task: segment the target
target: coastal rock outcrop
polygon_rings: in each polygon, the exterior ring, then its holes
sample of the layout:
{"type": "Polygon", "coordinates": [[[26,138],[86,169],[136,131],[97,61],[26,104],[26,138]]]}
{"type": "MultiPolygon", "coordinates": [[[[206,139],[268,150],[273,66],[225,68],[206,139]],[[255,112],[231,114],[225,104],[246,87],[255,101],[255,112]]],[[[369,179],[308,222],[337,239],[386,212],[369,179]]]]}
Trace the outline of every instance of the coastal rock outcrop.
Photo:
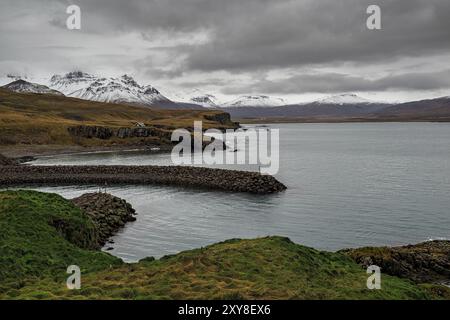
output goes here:
{"type": "Polygon", "coordinates": [[[91,193],[85,194],[77,198],[70,200],[91,218],[95,226],[97,232],[98,246],[101,247],[106,244],[109,238],[113,235],[128,222],[134,221],[137,219],[133,216],[136,215],[135,211],[130,204],[124,200],[109,194],[108,193],[97,193],[91,193]]]}
{"type": "Polygon", "coordinates": [[[94,126],[79,125],[81,126],[69,127],[68,130],[71,135],[75,137],[88,138],[88,139],[95,138],[105,140],[115,137],[123,139],[128,138],[133,138],[137,137],[141,138],[150,137],[156,137],[165,138],[170,140],[171,133],[157,128],[149,127],[140,127],[130,128],[126,127],[122,128],[114,128],[94,126]]]}
{"type": "Polygon", "coordinates": [[[204,115],[204,119],[212,121],[217,122],[223,125],[231,125],[235,128],[237,128],[239,127],[239,123],[238,122],[234,122],[231,120],[231,116],[230,114],[226,112],[221,112],[223,113],[218,113],[210,115],[204,115]]]}
{"type": "Polygon", "coordinates": [[[94,126],[90,126],[80,125],[81,126],[69,127],[68,129],[69,133],[73,136],[84,138],[96,138],[104,140],[109,139],[113,137],[114,133],[112,129],[107,127],[94,126]]]}
{"type": "MultiPolygon", "coordinates": [[[[79,125],[81,126],[69,127],[68,130],[71,136],[77,138],[83,138],[90,139],[95,138],[103,140],[107,140],[113,138],[125,139],[134,138],[147,138],[151,137],[156,138],[171,144],[172,128],[167,128],[159,126],[131,127],[124,127],[116,128],[93,126],[79,125]]],[[[193,131],[193,128],[186,128],[192,131],[193,131]]],[[[209,143],[205,140],[205,146],[209,143]]],[[[224,131],[226,129],[220,128],[224,131]]]]}
{"type": "Polygon", "coordinates": [[[414,245],[410,245],[399,247],[371,247],[341,250],[340,252],[348,256],[365,268],[371,265],[376,265],[380,267],[383,273],[391,275],[410,279],[418,283],[443,282],[450,280],[450,241],[430,241],[414,245]]]}

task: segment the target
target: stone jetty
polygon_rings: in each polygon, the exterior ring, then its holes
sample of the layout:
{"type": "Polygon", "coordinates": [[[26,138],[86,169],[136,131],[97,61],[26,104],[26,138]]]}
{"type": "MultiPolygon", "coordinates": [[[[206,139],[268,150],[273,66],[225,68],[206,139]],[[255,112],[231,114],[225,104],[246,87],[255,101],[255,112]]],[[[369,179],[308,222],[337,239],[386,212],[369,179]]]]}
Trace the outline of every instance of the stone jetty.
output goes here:
{"type": "Polygon", "coordinates": [[[7,158],[0,154],[0,166],[14,166],[18,164],[14,159],[7,158]]]}
{"type": "Polygon", "coordinates": [[[45,185],[96,185],[100,186],[111,185],[163,185],[194,188],[201,188],[209,190],[218,190],[259,194],[268,194],[280,192],[286,190],[286,186],[270,175],[264,175],[254,172],[239,171],[209,168],[182,166],[22,166],[8,166],[0,166],[0,187],[15,186],[24,186],[32,184],[45,185]]]}

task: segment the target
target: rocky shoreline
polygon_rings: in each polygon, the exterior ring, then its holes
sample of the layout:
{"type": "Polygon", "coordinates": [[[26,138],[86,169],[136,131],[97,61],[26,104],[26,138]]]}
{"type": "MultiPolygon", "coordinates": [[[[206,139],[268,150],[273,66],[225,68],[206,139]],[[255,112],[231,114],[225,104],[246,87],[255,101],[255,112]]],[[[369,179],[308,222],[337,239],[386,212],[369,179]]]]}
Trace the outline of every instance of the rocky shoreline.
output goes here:
{"type": "Polygon", "coordinates": [[[406,278],[418,283],[449,283],[450,279],[450,241],[440,240],[430,241],[414,245],[410,245],[398,247],[371,247],[352,249],[347,249],[339,251],[353,259],[357,263],[366,268],[371,265],[376,265],[380,267],[383,273],[403,278],[406,278]]]}
{"type": "MultiPolygon", "coordinates": [[[[450,282],[450,241],[437,240],[417,244],[398,247],[370,247],[351,249],[345,249],[337,252],[349,257],[364,268],[374,265],[379,266],[384,274],[408,279],[416,283],[434,283],[449,286],[450,282]]],[[[103,247],[107,242],[109,238],[115,235],[120,228],[124,227],[127,222],[135,221],[135,211],[130,204],[124,200],[106,193],[90,193],[71,200],[71,201],[91,218],[96,227],[99,247],[103,247]]]]}
{"type": "Polygon", "coordinates": [[[34,185],[89,185],[93,184],[101,186],[110,185],[163,185],[225,191],[261,194],[268,194],[280,192],[286,190],[286,186],[273,177],[252,172],[196,167],[178,166],[14,166],[0,166],[0,187],[34,185]]]}
{"type": "Polygon", "coordinates": [[[450,241],[432,241],[421,244],[395,248],[390,247],[353,249],[336,252],[321,251],[296,244],[284,237],[269,237],[245,240],[232,239],[197,249],[163,257],[158,260],[151,257],[145,258],[136,263],[129,264],[110,254],[97,250],[112,236],[129,221],[134,220],[134,210],[126,201],[105,193],[90,193],[69,201],[58,195],[28,190],[0,191],[0,225],[3,232],[0,238],[0,247],[5,249],[0,256],[0,299],[90,299],[222,299],[335,299],[378,299],[450,300],[450,288],[443,285],[449,280],[441,271],[449,269],[450,241]],[[83,271],[82,289],[76,292],[62,289],[67,280],[67,267],[75,262],[83,271]],[[365,290],[368,275],[364,267],[368,264],[379,263],[382,269],[382,290],[365,290]],[[392,265],[411,265],[409,272],[390,277],[383,276],[394,271],[388,267],[392,265]],[[413,275],[431,273],[438,270],[440,281],[429,278],[423,283],[417,281],[413,275]],[[388,255],[391,250],[403,252],[394,259],[388,255]],[[223,279],[227,280],[231,285],[222,287],[223,279]],[[381,255],[384,260],[376,260],[376,255],[381,255]]]}
{"type": "MultiPolygon", "coordinates": [[[[450,282],[450,241],[438,240],[398,247],[370,247],[351,249],[345,249],[338,252],[349,257],[364,268],[374,265],[379,266],[383,273],[402,278],[408,279],[416,283],[434,283],[449,286],[450,282]]],[[[134,216],[136,214],[131,205],[124,200],[106,193],[90,193],[71,200],[71,201],[91,218],[95,225],[97,230],[99,242],[99,247],[104,246],[113,235],[128,222],[136,220],[134,216]]]]}

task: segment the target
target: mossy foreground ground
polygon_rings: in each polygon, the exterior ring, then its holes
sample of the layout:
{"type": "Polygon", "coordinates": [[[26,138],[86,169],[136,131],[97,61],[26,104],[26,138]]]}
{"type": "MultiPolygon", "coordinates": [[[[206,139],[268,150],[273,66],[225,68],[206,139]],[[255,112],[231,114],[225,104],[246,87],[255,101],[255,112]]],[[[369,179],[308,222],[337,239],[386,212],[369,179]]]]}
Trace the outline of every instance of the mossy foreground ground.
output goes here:
{"type": "Polygon", "coordinates": [[[382,290],[368,290],[366,286],[367,274],[362,268],[343,254],[319,251],[292,243],[288,238],[270,237],[251,240],[231,240],[156,260],[148,258],[134,264],[126,264],[111,255],[95,250],[97,232],[91,220],[70,202],[57,195],[28,191],[0,191],[0,298],[5,299],[441,299],[448,293],[443,288],[431,285],[416,285],[408,280],[382,275],[382,290]],[[81,290],[68,290],[66,286],[66,267],[74,264],[80,266],[82,271],[81,290]]]}

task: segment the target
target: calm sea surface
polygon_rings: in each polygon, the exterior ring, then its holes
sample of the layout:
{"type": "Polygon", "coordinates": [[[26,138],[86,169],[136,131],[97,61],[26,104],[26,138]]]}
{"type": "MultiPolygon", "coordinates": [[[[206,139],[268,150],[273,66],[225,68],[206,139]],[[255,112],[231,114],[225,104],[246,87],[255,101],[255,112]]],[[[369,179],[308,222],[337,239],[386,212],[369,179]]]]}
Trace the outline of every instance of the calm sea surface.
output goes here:
{"type": "MultiPolygon", "coordinates": [[[[269,126],[280,129],[280,171],[277,178],[289,187],[287,191],[278,195],[260,196],[153,186],[110,187],[107,191],[129,201],[138,212],[137,221],[129,224],[114,238],[112,253],[128,261],[135,261],[148,256],[157,257],[203,246],[231,238],[249,238],[271,235],[289,236],[295,242],[321,249],[331,250],[369,245],[398,245],[440,238],[450,238],[450,124],[416,123],[363,123],[357,124],[279,124],[269,126]]],[[[122,152],[118,153],[84,154],[41,158],[32,164],[103,164],[143,165],[148,164],[167,165],[171,163],[170,155],[147,152],[122,152]]],[[[99,187],[45,187],[38,190],[58,193],[70,199],[90,191],[97,191],[99,187]]],[[[246,166],[245,170],[257,170],[246,166]]]]}

